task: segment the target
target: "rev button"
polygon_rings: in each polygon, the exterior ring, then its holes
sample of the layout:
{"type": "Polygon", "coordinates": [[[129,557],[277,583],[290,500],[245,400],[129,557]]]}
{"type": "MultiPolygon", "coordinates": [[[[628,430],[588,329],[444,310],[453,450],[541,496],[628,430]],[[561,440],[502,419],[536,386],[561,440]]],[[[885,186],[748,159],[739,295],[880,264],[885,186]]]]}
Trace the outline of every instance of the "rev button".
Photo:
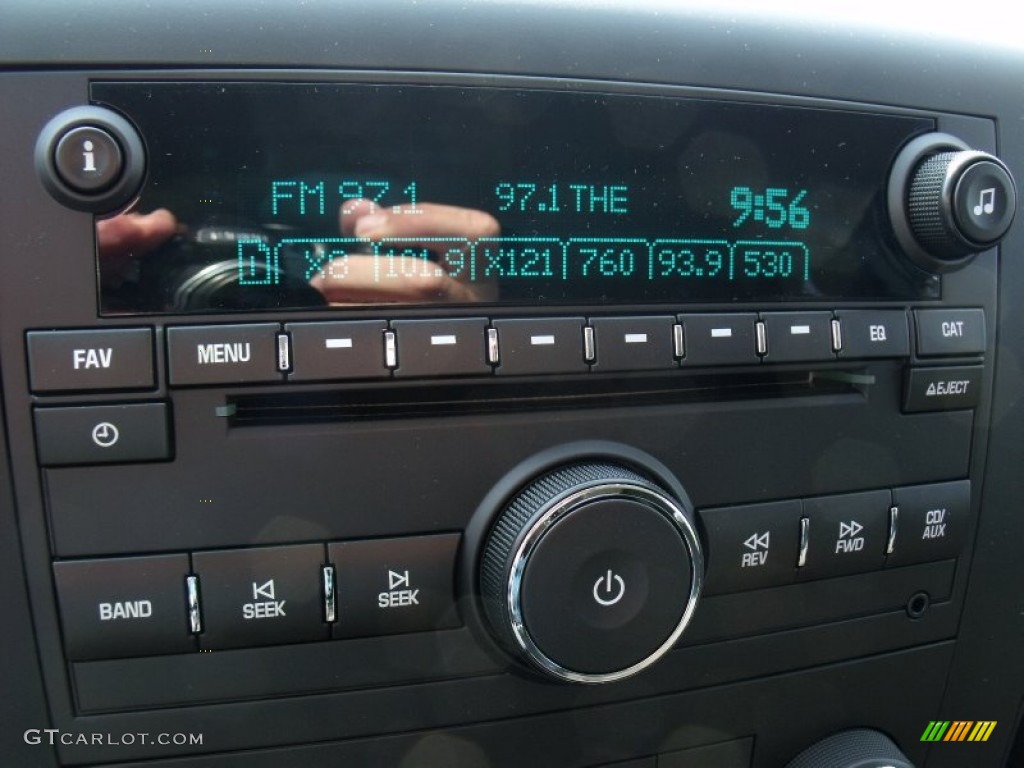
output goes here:
{"type": "Polygon", "coordinates": [[[795,581],[802,505],[799,500],[793,500],[715,509],[701,510],[700,515],[708,538],[708,568],[704,594],[717,594],[786,584],[795,581]]]}
{"type": "Polygon", "coordinates": [[[328,628],[323,616],[320,584],[324,553],[323,546],[314,544],[198,553],[193,555],[193,567],[198,576],[204,628],[200,641],[202,649],[216,650],[227,648],[300,642],[327,639],[328,628]]]}

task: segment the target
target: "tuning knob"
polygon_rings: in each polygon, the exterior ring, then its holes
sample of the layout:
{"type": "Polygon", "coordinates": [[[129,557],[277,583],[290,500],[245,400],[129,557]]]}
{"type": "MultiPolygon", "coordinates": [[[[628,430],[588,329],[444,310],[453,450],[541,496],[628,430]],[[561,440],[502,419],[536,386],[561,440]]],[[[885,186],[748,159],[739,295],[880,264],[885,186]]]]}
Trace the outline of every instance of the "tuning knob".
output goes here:
{"type": "Polygon", "coordinates": [[[889,187],[889,209],[897,239],[919,266],[934,272],[948,271],[964,265],[977,253],[998,244],[1006,234],[1013,220],[1016,208],[1016,193],[1014,181],[1007,167],[997,158],[987,153],[969,149],[962,141],[944,134],[928,134],[912,141],[903,149],[894,164],[889,187]]]}
{"type": "Polygon", "coordinates": [[[594,461],[564,466],[533,480],[512,497],[493,524],[481,558],[480,586],[485,614],[501,644],[535,669],[563,681],[598,683],[622,679],[645,669],[671,649],[691,618],[702,582],[703,560],[688,501],[678,499],[647,478],[624,466],[594,461]]]}
{"type": "Polygon", "coordinates": [[[867,729],[853,729],[836,734],[815,744],[801,753],[788,764],[785,768],[915,768],[893,741],[880,732],[867,729]]]}

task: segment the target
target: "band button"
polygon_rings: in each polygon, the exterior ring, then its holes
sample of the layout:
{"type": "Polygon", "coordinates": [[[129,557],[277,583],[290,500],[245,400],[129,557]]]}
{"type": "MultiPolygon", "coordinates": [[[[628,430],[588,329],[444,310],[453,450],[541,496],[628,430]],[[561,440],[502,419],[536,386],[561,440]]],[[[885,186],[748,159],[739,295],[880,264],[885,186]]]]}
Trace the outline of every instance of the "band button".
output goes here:
{"type": "Polygon", "coordinates": [[[195,641],[188,628],[185,595],[185,580],[189,571],[188,555],[162,555],[146,557],[56,562],[53,567],[63,629],[66,654],[70,661],[79,661],[195,651],[195,641]]]}

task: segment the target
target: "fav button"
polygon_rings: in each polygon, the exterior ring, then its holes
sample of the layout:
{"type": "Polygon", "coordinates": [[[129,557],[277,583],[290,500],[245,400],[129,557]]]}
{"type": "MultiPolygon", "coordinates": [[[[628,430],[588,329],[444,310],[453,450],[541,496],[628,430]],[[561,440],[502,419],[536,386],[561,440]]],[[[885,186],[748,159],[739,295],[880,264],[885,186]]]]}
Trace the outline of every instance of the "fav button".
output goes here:
{"type": "Polygon", "coordinates": [[[328,545],[329,560],[334,566],[338,621],[334,626],[334,638],[348,638],[425,631],[461,626],[454,602],[454,581],[455,559],[460,537],[456,534],[424,536],[332,543],[328,545]]]}
{"type": "Polygon", "coordinates": [[[193,567],[198,577],[204,630],[200,638],[201,648],[211,650],[327,639],[328,627],[325,621],[321,591],[324,550],[322,544],[201,552],[193,555],[193,567]]]}
{"type": "Polygon", "coordinates": [[[119,329],[31,331],[26,334],[31,390],[37,392],[82,391],[117,389],[150,389],[154,387],[153,332],[147,328],[117,328],[119,329]]]}
{"type": "Polygon", "coordinates": [[[163,555],[159,556],[56,562],[53,567],[67,658],[72,661],[79,661],[195,651],[195,638],[189,633],[185,589],[189,568],[188,555],[163,555]]]}

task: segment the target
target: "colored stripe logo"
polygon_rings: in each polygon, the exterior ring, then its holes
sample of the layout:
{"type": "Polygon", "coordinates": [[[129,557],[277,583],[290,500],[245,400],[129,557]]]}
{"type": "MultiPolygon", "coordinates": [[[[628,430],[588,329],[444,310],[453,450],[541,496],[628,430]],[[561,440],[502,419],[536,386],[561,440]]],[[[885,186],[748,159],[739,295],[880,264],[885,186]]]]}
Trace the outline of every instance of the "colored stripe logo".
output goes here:
{"type": "Polygon", "coordinates": [[[983,742],[988,740],[997,725],[997,721],[930,721],[920,739],[923,742],[936,742],[940,741],[953,742],[983,742]]]}

